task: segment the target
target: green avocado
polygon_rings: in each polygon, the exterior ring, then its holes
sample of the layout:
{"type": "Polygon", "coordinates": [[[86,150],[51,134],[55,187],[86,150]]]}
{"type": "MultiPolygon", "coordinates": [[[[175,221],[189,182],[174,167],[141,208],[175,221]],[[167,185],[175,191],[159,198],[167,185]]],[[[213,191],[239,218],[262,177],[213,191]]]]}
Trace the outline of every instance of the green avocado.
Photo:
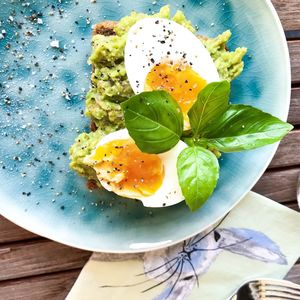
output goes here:
{"type": "Polygon", "coordinates": [[[241,74],[243,70],[244,66],[243,58],[247,51],[247,48],[242,47],[237,48],[233,51],[227,51],[226,45],[229,40],[231,36],[231,32],[232,31],[228,30],[214,38],[206,38],[200,37],[204,45],[209,52],[215,64],[221,79],[231,81],[241,74]]]}
{"type": "Polygon", "coordinates": [[[70,167],[74,170],[80,175],[88,178],[89,179],[97,179],[94,169],[84,163],[84,158],[88,155],[90,155],[96,146],[98,142],[105,134],[102,130],[96,130],[98,131],[87,133],[82,133],[76,138],[75,142],[71,147],[69,151],[70,155],[70,161],[71,159],[70,167]]]}
{"type": "MultiPolygon", "coordinates": [[[[120,103],[134,95],[128,80],[124,63],[124,48],[126,43],[127,33],[131,27],[138,21],[144,18],[155,17],[170,19],[185,27],[195,34],[196,30],[180,9],[179,9],[171,19],[170,8],[168,5],[161,8],[157,14],[149,15],[141,13],[133,12],[119,21],[114,29],[116,35],[106,36],[100,34],[93,36],[92,43],[92,52],[89,58],[88,62],[93,65],[93,70],[91,78],[92,87],[86,96],[86,109],[85,113],[95,124],[98,128],[96,132],[86,133],[82,133],[76,140],[74,144],[70,149],[70,167],[81,175],[91,179],[96,179],[95,171],[84,163],[84,157],[90,154],[100,140],[104,135],[122,128],[124,128],[124,121],[120,103]]],[[[221,79],[230,81],[236,78],[243,70],[244,64],[242,60],[247,51],[247,48],[237,48],[233,51],[229,51],[226,46],[231,36],[230,30],[228,30],[214,38],[210,38],[198,36],[209,52],[215,64],[221,79]]]]}

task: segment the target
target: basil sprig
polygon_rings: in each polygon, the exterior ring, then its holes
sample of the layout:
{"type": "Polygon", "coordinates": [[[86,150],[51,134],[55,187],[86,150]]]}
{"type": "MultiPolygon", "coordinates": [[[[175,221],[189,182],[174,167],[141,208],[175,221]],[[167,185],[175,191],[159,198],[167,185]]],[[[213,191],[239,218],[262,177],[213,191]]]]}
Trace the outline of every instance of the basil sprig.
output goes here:
{"type": "Polygon", "coordinates": [[[181,137],[190,146],[182,151],[177,160],[177,172],[180,186],[186,202],[192,211],[202,206],[212,193],[217,183],[219,175],[219,166],[217,158],[221,152],[233,152],[253,149],[279,141],[294,127],[271,115],[251,106],[243,105],[229,105],[230,84],[226,81],[209,83],[199,94],[196,101],[188,112],[191,128],[190,133],[183,133],[183,118],[181,110],[176,101],[165,91],[144,92],[131,98],[122,104],[126,126],[130,135],[142,152],[158,154],[169,150],[177,144],[181,137]]]}

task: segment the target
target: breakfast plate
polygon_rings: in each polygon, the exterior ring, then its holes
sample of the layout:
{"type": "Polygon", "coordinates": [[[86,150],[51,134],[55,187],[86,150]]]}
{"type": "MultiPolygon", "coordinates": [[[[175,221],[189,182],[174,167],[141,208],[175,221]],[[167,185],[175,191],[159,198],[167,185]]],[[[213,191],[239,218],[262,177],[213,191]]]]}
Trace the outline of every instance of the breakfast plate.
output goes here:
{"type": "MultiPolygon", "coordinates": [[[[127,15],[133,10],[150,14],[168,3],[164,1],[93,1],[87,2],[71,1],[48,2],[34,0],[25,2],[5,2],[0,13],[0,45],[1,61],[0,80],[1,84],[0,123],[1,142],[0,147],[0,214],[28,230],[62,243],[87,250],[119,253],[147,251],[170,245],[187,238],[205,229],[226,214],[253,186],[265,170],[275,153],[277,145],[266,146],[259,149],[238,153],[223,154],[220,160],[220,178],[214,193],[202,208],[193,213],[182,203],[169,207],[159,208],[144,207],[139,201],[127,200],[104,190],[89,191],[86,187],[86,181],[69,169],[68,151],[78,133],[88,130],[89,122],[84,115],[85,104],[84,99],[89,87],[90,68],[86,62],[89,56],[92,25],[105,20],[118,20],[127,15]]],[[[288,51],[283,31],[275,10],[269,1],[256,0],[250,2],[245,0],[201,1],[189,0],[170,4],[172,12],[181,9],[204,36],[215,36],[229,28],[232,32],[228,48],[243,46],[249,48],[244,60],[245,65],[243,73],[232,82],[230,102],[251,105],[284,120],[287,118],[290,95],[290,68],[288,51]]]]}

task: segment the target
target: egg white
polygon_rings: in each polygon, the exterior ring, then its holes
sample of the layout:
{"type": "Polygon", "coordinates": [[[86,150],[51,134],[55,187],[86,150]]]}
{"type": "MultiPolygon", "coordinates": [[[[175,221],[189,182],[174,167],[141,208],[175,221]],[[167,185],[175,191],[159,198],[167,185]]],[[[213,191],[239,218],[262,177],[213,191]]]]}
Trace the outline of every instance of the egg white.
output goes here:
{"type": "Polygon", "coordinates": [[[139,21],[129,30],[125,48],[125,67],[129,81],[134,92],[137,94],[143,91],[147,75],[155,65],[166,60],[170,60],[177,62],[184,60],[190,65],[193,70],[209,83],[212,82],[221,81],[215,65],[208,51],[199,39],[189,30],[173,21],[160,18],[147,18],[139,21]]]}
{"type": "MultiPolygon", "coordinates": [[[[184,200],[179,183],[176,164],[177,162],[177,158],[181,151],[187,147],[186,143],[179,141],[177,145],[170,150],[166,152],[161,154],[157,154],[161,160],[163,164],[164,170],[164,177],[162,183],[160,187],[153,195],[147,196],[142,196],[134,199],[142,201],[143,205],[147,207],[161,207],[174,205],[184,200]]],[[[124,140],[131,139],[127,129],[122,129],[104,136],[99,142],[96,147],[94,151],[90,156],[86,158],[86,163],[92,165],[93,161],[92,157],[93,157],[97,148],[112,141],[117,140],[124,140]]],[[[129,192],[123,189],[121,190],[114,190],[111,185],[108,185],[105,181],[100,178],[98,178],[102,186],[107,190],[115,193],[121,196],[128,198],[132,198],[129,192]]]]}

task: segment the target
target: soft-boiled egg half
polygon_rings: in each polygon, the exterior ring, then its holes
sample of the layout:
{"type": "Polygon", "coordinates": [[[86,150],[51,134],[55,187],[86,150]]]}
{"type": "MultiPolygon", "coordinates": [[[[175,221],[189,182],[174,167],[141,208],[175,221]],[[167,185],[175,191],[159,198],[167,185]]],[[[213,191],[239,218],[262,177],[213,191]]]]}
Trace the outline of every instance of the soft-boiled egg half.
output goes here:
{"type": "Polygon", "coordinates": [[[123,129],[104,136],[100,141],[91,155],[85,158],[85,162],[93,167],[101,184],[106,190],[111,191],[123,197],[141,200],[144,206],[151,207],[160,207],[174,205],[184,200],[179,184],[176,166],[177,158],[180,153],[187,145],[181,141],[174,147],[170,150],[161,154],[148,154],[140,151],[126,129],[123,129]]]}
{"type": "Polygon", "coordinates": [[[196,100],[199,92],[210,82],[215,82],[220,80],[216,67],[209,53],[200,40],[189,30],[173,21],[159,18],[147,18],[138,22],[129,30],[125,49],[125,65],[128,78],[133,90],[136,94],[146,91],[162,89],[170,93],[179,104],[182,110],[184,118],[184,129],[186,130],[190,128],[187,112],[196,100]]]}

